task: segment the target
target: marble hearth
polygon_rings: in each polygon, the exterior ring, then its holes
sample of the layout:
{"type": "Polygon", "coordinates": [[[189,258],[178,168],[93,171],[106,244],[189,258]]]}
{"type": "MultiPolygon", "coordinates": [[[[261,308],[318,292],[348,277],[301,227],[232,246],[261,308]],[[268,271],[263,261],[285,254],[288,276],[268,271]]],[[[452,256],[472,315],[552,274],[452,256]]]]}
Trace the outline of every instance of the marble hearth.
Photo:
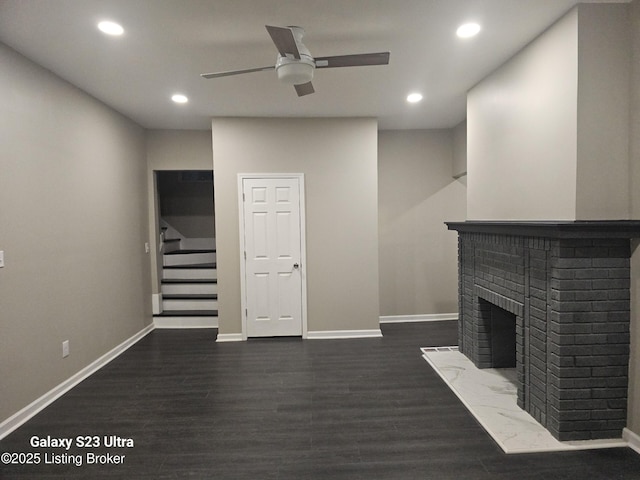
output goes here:
{"type": "Polygon", "coordinates": [[[518,405],[530,414],[559,441],[619,438],[626,425],[629,351],[631,238],[640,237],[640,221],[542,222],[467,222],[446,223],[449,229],[459,231],[459,349],[479,368],[515,367],[517,373],[518,405]]]}

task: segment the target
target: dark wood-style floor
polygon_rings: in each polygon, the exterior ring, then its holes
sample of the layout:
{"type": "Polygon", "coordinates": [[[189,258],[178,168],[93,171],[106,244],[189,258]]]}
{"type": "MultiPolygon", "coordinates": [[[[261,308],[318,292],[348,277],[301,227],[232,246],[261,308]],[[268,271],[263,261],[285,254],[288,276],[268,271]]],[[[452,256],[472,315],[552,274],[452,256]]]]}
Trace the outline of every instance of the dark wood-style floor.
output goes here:
{"type": "Polygon", "coordinates": [[[640,479],[640,455],[627,448],[551,454],[504,455],[423,359],[418,347],[456,344],[456,322],[383,325],[384,338],[349,340],[266,339],[239,343],[215,344],[215,330],[156,330],[0,442],[0,452],[65,452],[60,449],[30,447],[30,437],[116,436],[134,439],[134,448],[72,448],[68,453],[76,455],[92,452],[125,455],[123,465],[60,465],[0,466],[0,479],[99,478],[148,479],[365,479],[582,480],[640,479]]]}

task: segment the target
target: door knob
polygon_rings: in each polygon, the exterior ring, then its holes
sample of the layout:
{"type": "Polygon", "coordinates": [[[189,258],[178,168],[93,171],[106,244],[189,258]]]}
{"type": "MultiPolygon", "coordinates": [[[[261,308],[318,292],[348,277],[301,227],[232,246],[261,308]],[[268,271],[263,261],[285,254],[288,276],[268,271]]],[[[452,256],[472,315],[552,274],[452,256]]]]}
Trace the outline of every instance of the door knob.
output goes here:
{"type": "Polygon", "coordinates": [[[294,263],[293,266],[294,269],[298,269],[299,268],[299,264],[298,263],[294,263]]]}

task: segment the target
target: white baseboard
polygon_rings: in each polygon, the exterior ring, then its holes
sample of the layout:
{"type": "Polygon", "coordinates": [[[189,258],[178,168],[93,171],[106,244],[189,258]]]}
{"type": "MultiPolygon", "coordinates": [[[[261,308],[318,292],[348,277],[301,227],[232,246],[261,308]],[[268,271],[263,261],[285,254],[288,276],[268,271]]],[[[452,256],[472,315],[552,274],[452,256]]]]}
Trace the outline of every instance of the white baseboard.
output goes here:
{"type": "Polygon", "coordinates": [[[627,428],[623,428],[623,439],[627,442],[629,447],[635,451],[640,454],[640,435],[633,432],[627,428]]]}
{"type": "Polygon", "coordinates": [[[348,330],[326,331],[308,331],[306,338],[309,339],[342,339],[365,338],[378,338],[383,336],[380,329],[372,329],[370,330],[348,330]]]}
{"type": "Polygon", "coordinates": [[[432,314],[410,315],[384,316],[380,316],[380,323],[397,323],[420,322],[446,321],[453,320],[458,320],[459,314],[457,313],[443,313],[441,314],[432,314]]]}
{"type": "Polygon", "coordinates": [[[149,333],[154,329],[154,325],[149,325],[139,332],[123,342],[54,388],[1,423],[0,424],[0,440],[8,435],[68,391],[117,357],[149,333]]]}
{"type": "Polygon", "coordinates": [[[185,316],[183,317],[154,317],[154,326],[158,329],[178,329],[201,328],[218,328],[218,317],[199,317],[185,316]]]}
{"type": "Polygon", "coordinates": [[[244,341],[243,335],[241,333],[223,334],[218,333],[217,337],[216,342],[235,342],[244,341]]]}
{"type": "MultiPolygon", "coordinates": [[[[383,336],[380,329],[374,329],[370,330],[349,330],[327,331],[309,331],[304,338],[313,340],[318,339],[343,339],[366,338],[378,338],[383,336]]],[[[225,334],[220,334],[219,332],[216,342],[233,342],[244,341],[246,340],[241,333],[225,334]]]]}

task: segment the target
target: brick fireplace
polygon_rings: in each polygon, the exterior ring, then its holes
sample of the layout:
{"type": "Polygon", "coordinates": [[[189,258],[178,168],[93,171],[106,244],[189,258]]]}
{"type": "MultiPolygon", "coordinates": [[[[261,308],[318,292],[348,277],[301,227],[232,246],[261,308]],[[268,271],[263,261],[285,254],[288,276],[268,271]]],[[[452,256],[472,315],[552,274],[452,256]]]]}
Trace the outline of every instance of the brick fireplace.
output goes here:
{"type": "Polygon", "coordinates": [[[516,367],[518,382],[518,405],[530,414],[559,440],[575,440],[619,438],[626,422],[629,351],[631,238],[640,237],[640,221],[542,222],[468,222],[447,223],[449,229],[459,231],[459,349],[479,368],[516,367]]]}

